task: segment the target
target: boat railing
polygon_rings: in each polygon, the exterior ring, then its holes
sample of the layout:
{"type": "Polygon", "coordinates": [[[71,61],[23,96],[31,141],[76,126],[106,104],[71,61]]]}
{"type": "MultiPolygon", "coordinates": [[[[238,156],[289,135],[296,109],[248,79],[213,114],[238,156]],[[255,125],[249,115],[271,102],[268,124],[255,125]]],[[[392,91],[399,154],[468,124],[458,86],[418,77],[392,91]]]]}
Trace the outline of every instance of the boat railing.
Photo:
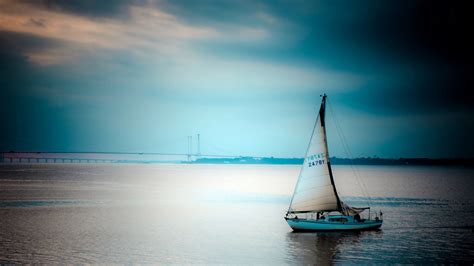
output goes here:
{"type": "MultiPolygon", "coordinates": [[[[332,218],[336,216],[346,216],[341,213],[339,214],[328,212],[317,215],[317,213],[299,213],[297,214],[288,212],[285,217],[285,219],[289,219],[308,220],[325,220],[332,216],[332,218]]],[[[360,221],[379,221],[383,220],[383,214],[381,210],[380,209],[377,213],[375,210],[375,217],[372,213],[370,208],[368,208],[369,210],[368,217],[364,220],[363,217],[359,217],[360,221]]]]}

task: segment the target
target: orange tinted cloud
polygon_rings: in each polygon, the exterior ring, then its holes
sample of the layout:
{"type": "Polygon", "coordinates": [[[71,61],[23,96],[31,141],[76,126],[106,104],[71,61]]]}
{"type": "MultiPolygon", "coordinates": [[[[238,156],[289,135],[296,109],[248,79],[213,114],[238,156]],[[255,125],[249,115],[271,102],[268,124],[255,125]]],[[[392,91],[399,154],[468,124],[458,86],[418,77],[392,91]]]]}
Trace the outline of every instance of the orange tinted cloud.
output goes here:
{"type": "Polygon", "coordinates": [[[40,37],[55,40],[63,44],[63,48],[45,49],[38,51],[28,51],[24,53],[32,62],[43,65],[54,64],[73,58],[83,52],[89,52],[99,49],[134,49],[143,51],[165,53],[175,52],[189,40],[216,38],[221,34],[212,28],[188,25],[180,21],[174,16],[155,8],[144,6],[129,6],[129,16],[123,19],[109,18],[91,18],[69,13],[62,13],[56,10],[43,9],[24,3],[7,0],[0,0],[0,31],[4,31],[29,34],[40,37]]]}

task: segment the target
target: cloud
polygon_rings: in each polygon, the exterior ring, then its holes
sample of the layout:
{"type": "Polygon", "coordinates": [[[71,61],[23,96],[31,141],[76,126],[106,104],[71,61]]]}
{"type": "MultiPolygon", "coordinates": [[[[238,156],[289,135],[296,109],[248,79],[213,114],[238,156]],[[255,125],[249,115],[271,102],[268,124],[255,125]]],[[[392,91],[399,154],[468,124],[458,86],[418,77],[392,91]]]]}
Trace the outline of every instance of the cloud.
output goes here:
{"type": "MultiPolygon", "coordinates": [[[[41,9],[36,6],[21,2],[3,0],[0,4],[0,30],[6,32],[22,33],[56,41],[64,44],[64,49],[48,49],[28,51],[24,54],[33,62],[44,65],[55,64],[76,56],[82,52],[86,54],[98,49],[132,50],[147,53],[180,53],[189,40],[211,39],[230,37],[235,35],[217,31],[211,27],[195,26],[183,23],[174,16],[164,12],[153,6],[127,6],[128,18],[99,18],[94,19],[77,14],[60,12],[56,9],[41,9]]],[[[261,29],[240,27],[237,32],[237,37],[247,40],[254,40],[262,38],[266,33],[261,29]]]]}
{"type": "Polygon", "coordinates": [[[142,0],[116,0],[112,1],[90,0],[15,0],[18,2],[35,6],[37,8],[45,9],[56,12],[78,14],[84,16],[99,18],[102,17],[115,17],[126,16],[128,6],[132,4],[136,5],[140,4],[144,4],[148,1],[142,0]]]}
{"type": "Polygon", "coordinates": [[[40,51],[30,51],[25,53],[31,61],[40,64],[53,64],[62,62],[69,57],[77,55],[81,51],[88,52],[98,49],[130,49],[161,52],[166,53],[174,50],[186,40],[212,37],[217,34],[213,29],[209,28],[192,26],[181,23],[173,16],[156,9],[151,9],[144,6],[129,6],[128,11],[130,16],[129,20],[120,20],[112,18],[93,19],[75,14],[59,12],[55,10],[37,8],[33,5],[12,1],[3,1],[0,5],[0,31],[23,33],[57,41],[65,44],[64,50],[44,49],[40,51]],[[67,53],[70,49],[73,53],[67,53]]]}
{"type": "Polygon", "coordinates": [[[349,91],[362,85],[365,81],[363,77],[346,72],[329,70],[313,67],[293,65],[277,62],[229,58],[223,60],[219,57],[206,57],[197,56],[184,58],[175,67],[169,66],[167,70],[167,77],[159,77],[160,81],[165,83],[165,88],[172,88],[174,93],[182,92],[194,95],[193,89],[213,100],[221,95],[227,98],[241,99],[249,97],[268,98],[292,95],[310,94],[323,91],[349,91]]]}
{"type": "Polygon", "coordinates": [[[309,59],[326,67],[354,73],[366,77],[367,82],[358,88],[356,93],[352,91],[338,95],[339,99],[357,109],[373,111],[387,115],[406,113],[414,114],[431,112],[462,111],[471,112],[474,108],[473,78],[472,77],[474,57],[473,48],[474,44],[469,34],[474,17],[469,13],[472,8],[472,2],[466,1],[447,2],[443,1],[387,1],[381,2],[364,1],[355,3],[334,4],[322,1],[316,8],[311,9],[311,15],[303,17],[299,22],[309,25],[310,30],[306,36],[305,41],[296,45],[293,58],[309,59]]]}
{"type": "MultiPolygon", "coordinates": [[[[376,147],[398,137],[397,141],[412,137],[413,150],[424,150],[428,145],[416,145],[426,132],[445,132],[442,128],[448,125],[455,131],[473,133],[469,118],[473,112],[472,44],[467,26],[472,19],[468,2],[410,1],[359,2],[247,1],[136,0],[131,1],[65,0],[0,0],[0,111],[5,117],[0,137],[0,147],[10,147],[8,140],[16,136],[33,140],[38,145],[61,147],[74,144],[76,148],[100,146],[94,139],[99,134],[106,140],[109,133],[123,130],[129,138],[117,139],[117,143],[127,143],[138,127],[132,120],[141,116],[140,128],[144,132],[167,132],[169,140],[178,133],[209,125],[219,128],[219,135],[233,134],[239,140],[242,128],[249,129],[246,133],[249,139],[254,138],[252,128],[274,124],[273,129],[292,128],[293,132],[270,130],[265,138],[255,140],[261,143],[272,143],[274,137],[294,143],[303,130],[296,123],[311,125],[321,92],[329,93],[331,101],[345,108],[350,132],[366,127],[357,134],[362,155],[368,140],[377,139],[376,147]],[[369,126],[381,128],[377,133],[369,134],[369,126]],[[151,116],[160,117],[158,122],[149,123],[151,116]],[[68,138],[55,142],[54,138],[62,135],[68,138]],[[49,128],[54,129],[56,136],[49,136],[49,128]],[[230,120],[233,132],[228,131],[230,120]],[[108,124],[112,116],[115,123],[108,124]],[[288,110],[294,110],[287,118],[288,110]]],[[[145,148],[149,139],[142,137],[135,141],[145,148]]],[[[387,154],[394,146],[380,147],[387,154]]],[[[299,154],[296,148],[284,147],[294,154],[299,154]]],[[[235,147],[242,144],[236,142],[226,144],[235,147]]]]}

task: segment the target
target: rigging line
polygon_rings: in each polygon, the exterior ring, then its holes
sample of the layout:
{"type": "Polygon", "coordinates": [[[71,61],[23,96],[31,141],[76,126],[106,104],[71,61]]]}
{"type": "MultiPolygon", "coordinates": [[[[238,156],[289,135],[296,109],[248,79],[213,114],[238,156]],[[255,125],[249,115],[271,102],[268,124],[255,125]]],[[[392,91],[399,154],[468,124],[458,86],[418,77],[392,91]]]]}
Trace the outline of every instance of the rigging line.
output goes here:
{"type": "MultiPolygon", "coordinates": [[[[351,152],[346,138],[343,132],[342,128],[332,107],[332,104],[329,104],[329,108],[331,113],[332,113],[332,121],[333,121],[336,128],[336,130],[340,139],[342,143],[343,148],[346,154],[351,158],[353,157],[352,152],[351,152]]],[[[358,184],[361,189],[363,194],[367,197],[369,205],[370,206],[372,202],[370,195],[364,181],[361,178],[357,168],[351,163],[349,164],[352,170],[358,184]]]]}
{"type": "MultiPolygon", "coordinates": [[[[362,189],[364,194],[367,196],[369,205],[370,206],[372,202],[371,203],[371,198],[366,185],[361,176],[358,170],[358,168],[351,163],[350,166],[353,171],[357,181],[362,189]]],[[[351,158],[353,158],[354,157],[352,153],[348,144],[348,142],[344,134],[341,126],[334,111],[330,105],[331,111],[332,112],[334,116],[334,121],[337,126],[341,136],[344,148],[351,158]]]]}
{"type": "MultiPolygon", "coordinates": [[[[330,111],[332,114],[332,119],[333,125],[334,125],[339,138],[340,138],[341,143],[344,151],[346,155],[346,156],[350,157],[349,151],[345,145],[344,139],[343,138],[341,134],[342,130],[342,129],[335,119],[334,110],[333,112],[331,105],[330,107],[330,111]]],[[[355,176],[355,172],[354,170],[354,174],[355,176]]],[[[350,166],[352,166],[351,163],[350,166]]],[[[362,187],[361,188],[362,190],[362,187]]]]}
{"type": "MultiPolygon", "coordinates": [[[[348,142],[343,132],[342,127],[336,117],[334,110],[331,109],[332,112],[334,116],[334,121],[341,139],[342,139],[343,146],[346,152],[349,155],[350,159],[354,157],[349,147],[348,142]]],[[[351,162],[350,166],[356,178],[356,180],[361,188],[363,193],[367,196],[369,203],[370,206],[371,202],[371,198],[365,183],[361,177],[361,176],[357,168],[351,162]]]]}
{"type": "MultiPolygon", "coordinates": [[[[341,134],[342,130],[340,127],[340,125],[334,120],[333,120],[335,127],[342,144],[344,151],[348,157],[352,157],[350,154],[350,152],[346,146],[343,138],[341,134]]],[[[349,164],[358,184],[361,190],[361,192],[365,195],[363,196],[369,197],[368,193],[367,192],[364,188],[364,187],[360,181],[360,179],[352,164],[349,164]]]]}

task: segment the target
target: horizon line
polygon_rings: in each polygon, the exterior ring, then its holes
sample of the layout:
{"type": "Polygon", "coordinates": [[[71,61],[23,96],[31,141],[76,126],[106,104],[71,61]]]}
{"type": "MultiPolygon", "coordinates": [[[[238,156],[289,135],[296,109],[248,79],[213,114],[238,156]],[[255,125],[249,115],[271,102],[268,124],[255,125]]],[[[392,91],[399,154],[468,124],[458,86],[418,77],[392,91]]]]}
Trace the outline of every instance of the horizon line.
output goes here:
{"type": "MultiPolygon", "coordinates": [[[[15,151],[11,150],[9,151],[0,151],[0,153],[5,154],[72,154],[100,154],[123,155],[151,155],[174,156],[214,157],[237,158],[244,158],[248,157],[260,159],[272,158],[277,159],[302,159],[305,157],[296,157],[292,156],[288,157],[276,157],[272,155],[266,156],[240,155],[218,154],[185,153],[169,152],[130,152],[108,151],[15,151]]],[[[356,159],[374,159],[389,160],[412,159],[419,159],[440,160],[444,160],[448,159],[452,160],[459,159],[469,159],[474,160],[474,157],[465,157],[461,156],[457,157],[411,157],[407,156],[393,157],[379,157],[377,155],[373,156],[348,157],[330,156],[330,158],[345,159],[353,160],[356,159]]]]}

